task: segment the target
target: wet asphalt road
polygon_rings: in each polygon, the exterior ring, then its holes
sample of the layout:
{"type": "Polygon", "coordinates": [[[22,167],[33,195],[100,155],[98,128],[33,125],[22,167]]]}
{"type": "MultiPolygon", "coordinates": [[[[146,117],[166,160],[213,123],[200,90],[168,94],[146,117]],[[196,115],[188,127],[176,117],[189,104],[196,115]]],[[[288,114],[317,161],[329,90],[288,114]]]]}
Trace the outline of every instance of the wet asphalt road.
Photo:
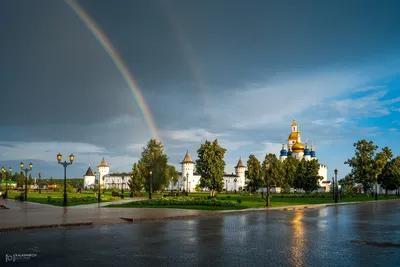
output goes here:
{"type": "Polygon", "coordinates": [[[17,232],[0,233],[0,266],[158,266],[400,266],[400,202],[377,203],[341,206],[299,211],[253,213],[181,220],[157,221],[132,224],[113,225],[89,228],[37,230],[17,232]],[[5,262],[6,254],[37,254],[37,256],[24,261],[5,262]]]}

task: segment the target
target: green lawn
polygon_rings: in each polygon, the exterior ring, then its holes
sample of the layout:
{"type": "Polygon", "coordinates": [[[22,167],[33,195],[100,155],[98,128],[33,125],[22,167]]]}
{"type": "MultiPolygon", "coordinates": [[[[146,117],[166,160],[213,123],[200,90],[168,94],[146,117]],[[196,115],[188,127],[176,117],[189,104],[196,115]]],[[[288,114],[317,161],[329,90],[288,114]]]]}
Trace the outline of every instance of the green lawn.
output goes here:
{"type": "MultiPolygon", "coordinates": [[[[212,210],[235,210],[251,208],[266,208],[266,199],[261,197],[261,195],[251,195],[229,194],[220,194],[216,196],[218,200],[237,202],[238,199],[242,202],[231,207],[209,206],[187,205],[135,205],[135,203],[130,202],[122,204],[113,204],[107,206],[109,207],[141,208],[170,208],[189,209],[212,210]]],[[[308,195],[304,194],[291,194],[283,196],[279,194],[272,194],[270,207],[277,207],[298,205],[334,203],[334,201],[331,194],[312,194],[308,195]]],[[[374,200],[373,196],[356,195],[352,197],[344,197],[338,200],[340,202],[347,202],[370,201],[374,200]]],[[[399,199],[395,196],[388,196],[380,195],[378,200],[399,199]]],[[[199,196],[208,196],[208,193],[192,193],[188,195],[194,197],[199,196]]],[[[158,194],[155,194],[155,197],[162,197],[158,194]]]]}
{"type": "MultiPolygon", "coordinates": [[[[62,206],[63,202],[63,192],[54,192],[50,189],[47,193],[46,190],[42,190],[41,195],[37,192],[28,192],[28,196],[27,201],[58,206],[62,206]],[[49,202],[49,196],[51,200],[49,202]]],[[[97,194],[96,197],[93,191],[87,191],[85,192],[77,193],[75,192],[67,193],[68,202],[68,206],[82,205],[86,204],[97,203],[98,201],[97,194]]],[[[105,192],[102,196],[102,202],[111,202],[115,200],[122,200],[119,198],[112,198],[111,192],[105,192]]],[[[13,199],[23,193],[22,191],[10,190],[8,193],[8,198],[13,199]]],[[[124,191],[124,197],[127,198],[129,197],[129,192],[125,193],[124,191]]]]}
{"type": "MultiPolygon", "coordinates": [[[[122,204],[114,204],[108,206],[110,207],[143,208],[173,208],[186,209],[209,210],[234,210],[252,208],[264,208],[266,205],[266,199],[261,197],[261,195],[251,195],[229,194],[221,193],[217,195],[217,200],[226,201],[232,201],[237,203],[238,199],[241,203],[231,207],[211,206],[187,205],[135,205],[130,202],[122,204]]],[[[333,203],[332,194],[324,194],[289,194],[285,195],[277,194],[271,194],[271,207],[276,207],[298,205],[333,203]]],[[[28,201],[39,203],[61,206],[63,201],[63,192],[57,192],[42,190],[41,195],[37,192],[28,192],[28,201]],[[52,197],[50,203],[48,197],[52,197]]],[[[98,200],[93,191],[78,193],[68,193],[68,205],[70,206],[97,203],[98,200]]],[[[357,195],[353,197],[344,197],[338,202],[346,202],[369,201],[375,200],[373,196],[357,195]]],[[[119,198],[111,198],[111,192],[106,192],[101,196],[104,198],[101,202],[110,202],[121,199],[119,198]]],[[[9,190],[9,198],[12,199],[22,193],[14,190],[9,190]]],[[[200,196],[204,197],[209,196],[209,193],[190,193],[189,196],[193,197],[200,196]]],[[[380,195],[378,200],[397,199],[397,196],[390,196],[380,195]]],[[[166,193],[153,193],[153,198],[160,198],[166,193]]],[[[129,199],[129,192],[124,193],[124,199],[129,199]]],[[[148,197],[147,192],[142,192],[144,197],[148,197]]]]}

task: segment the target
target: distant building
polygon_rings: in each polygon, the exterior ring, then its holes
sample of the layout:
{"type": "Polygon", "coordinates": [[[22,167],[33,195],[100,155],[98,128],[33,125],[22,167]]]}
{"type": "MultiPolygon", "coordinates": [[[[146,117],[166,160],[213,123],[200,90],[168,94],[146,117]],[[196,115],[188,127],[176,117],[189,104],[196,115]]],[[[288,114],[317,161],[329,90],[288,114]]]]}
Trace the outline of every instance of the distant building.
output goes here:
{"type": "Polygon", "coordinates": [[[95,177],[90,166],[89,166],[87,171],[85,175],[84,176],[84,188],[87,189],[93,189],[95,186],[95,177]]]}
{"type": "MultiPolygon", "coordinates": [[[[177,184],[174,185],[172,181],[170,182],[169,189],[172,190],[177,190],[194,191],[197,184],[200,184],[200,174],[194,171],[195,162],[192,159],[188,151],[185,156],[181,163],[182,172],[178,172],[179,178],[177,184]]],[[[223,188],[224,192],[227,188],[228,191],[240,190],[244,189],[245,185],[245,169],[246,167],[240,158],[235,168],[235,173],[227,174],[229,173],[224,173],[223,180],[224,185],[223,188]]],[[[207,191],[207,188],[203,189],[207,191]]]]}
{"type": "MultiPolygon", "coordinates": [[[[306,146],[304,146],[301,140],[300,130],[295,120],[293,120],[291,127],[291,132],[288,138],[288,142],[287,144],[288,150],[285,149],[285,143],[282,144],[282,149],[280,152],[280,161],[282,162],[288,157],[293,157],[299,160],[305,159],[306,161],[315,160],[317,159],[314,144],[311,145],[311,150],[309,147],[308,141],[306,141],[306,146]]],[[[320,190],[317,191],[322,191],[329,192],[330,190],[331,181],[328,180],[328,168],[326,165],[320,164],[319,175],[324,178],[319,182],[320,186],[320,190]]]]}

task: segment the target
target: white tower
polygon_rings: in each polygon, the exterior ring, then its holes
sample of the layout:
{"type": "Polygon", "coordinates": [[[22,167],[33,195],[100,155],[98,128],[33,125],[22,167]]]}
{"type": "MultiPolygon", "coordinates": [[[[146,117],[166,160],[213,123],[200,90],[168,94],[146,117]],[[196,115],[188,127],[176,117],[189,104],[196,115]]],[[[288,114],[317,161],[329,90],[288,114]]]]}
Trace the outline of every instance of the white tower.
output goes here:
{"type": "Polygon", "coordinates": [[[85,175],[84,176],[84,188],[93,188],[95,184],[95,177],[92,171],[90,165],[85,175]]]}
{"type": "Polygon", "coordinates": [[[179,184],[179,189],[187,191],[188,188],[192,191],[192,187],[194,189],[196,185],[195,186],[193,177],[194,171],[194,167],[195,163],[192,160],[190,155],[187,150],[187,152],[181,164],[182,166],[182,176],[180,177],[179,184]],[[188,187],[190,185],[191,188],[188,187]]]}
{"type": "Polygon", "coordinates": [[[304,150],[304,159],[307,161],[311,160],[311,150],[310,150],[308,145],[308,141],[306,138],[306,146],[304,150]]]}
{"type": "Polygon", "coordinates": [[[235,168],[235,173],[238,178],[237,177],[237,182],[236,184],[237,188],[241,187],[243,189],[245,185],[245,170],[246,166],[245,166],[240,158],[235,168]]]}
{"type": "Polygon", "coordinates": [[[110,168],[110,167],[106,162],[104,158],[103,158],[101,162],[97,167],[99,174],[99,184],[104,186],[104,184],[103,177],[108,174],[109,174],[110,168]]]}
{"type": "Polygon", "coordinates": [[[288,155],[288,151],[285,149],[285,145],[283,141],[282,146],[282,148],[280,154],[280,161],[282,162],[286,159],[288,155]]]}
{"type": "Polygon", "coordinates": [[[304,146],[301,141],[301,139],[299,127],[297,127],[297,140],[294,145],[293,144],[291,148],[292,150],[292,157],[293,155],[296,159],[301,160],[303,158],[304,154],[304,146]]]}

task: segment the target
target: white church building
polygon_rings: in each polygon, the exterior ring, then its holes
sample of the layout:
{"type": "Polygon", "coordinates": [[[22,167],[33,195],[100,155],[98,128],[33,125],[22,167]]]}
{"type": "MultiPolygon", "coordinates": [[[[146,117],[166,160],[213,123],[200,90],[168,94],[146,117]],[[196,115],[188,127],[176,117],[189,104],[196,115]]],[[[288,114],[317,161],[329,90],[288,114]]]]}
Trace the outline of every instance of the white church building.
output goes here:
{"type": "Polygon", "coordinates": [[[105,189],[110,189],[115,187],[121,189],[130,189],[128,184],[130,177],[130,173],[110,173],[110,164],[109,166],[103,157],[101,163],[97,167],[98,172],[97,177],[94,175],[90,167],[90,165],[84,177],[84,188],[90,189],[94,188],[95,184],[95,179],[100,180],[101,187],[105,189]]]}
{"type": "MultiPolygon", "coordinates": [[[[300,130],[295,120],[293,120],[291,127],[291,132],[288,138],[288,142],[287,144],[288,150],[285,149],[285,143],[282,144],[282,149],[280,152],[280,161],[282,162],[288,157],[293,157],[299,160],[305,159],[306,161],[315,160],[317,159],[314,145],[312,144],[310,150],[307,139],[306,142],[306,146],[304,146],[301,140],[300,130]]],[[[326,165],[320,164],[319,171],[319,176],[322,176],[323,178],[319,183],[321,188],[317,191],[329,192],[330,190],[331,181],[328,180],[328,168],[326,165]]]]}
{"type": "MultiPolygon", "coordinates": [[[[181,163],[182,171],[178,173],[179,177],[178,182],[174,185],[171,180],[168,190],[176,190],[187,191],[191,192],[195,191],[196,185],[200,183],[200,174],[195,171],[195,163],[192,159],[188,151],[181,163]]],[[[223,190],[232,191],[236,190],[239,191],[245,188],[245,169],[246,167],[240,158],[235,168],[235,173],[224,173],[223,180],[223,190]]],[[[202,190],[208,190],[206,188],[202,190]]]]}

